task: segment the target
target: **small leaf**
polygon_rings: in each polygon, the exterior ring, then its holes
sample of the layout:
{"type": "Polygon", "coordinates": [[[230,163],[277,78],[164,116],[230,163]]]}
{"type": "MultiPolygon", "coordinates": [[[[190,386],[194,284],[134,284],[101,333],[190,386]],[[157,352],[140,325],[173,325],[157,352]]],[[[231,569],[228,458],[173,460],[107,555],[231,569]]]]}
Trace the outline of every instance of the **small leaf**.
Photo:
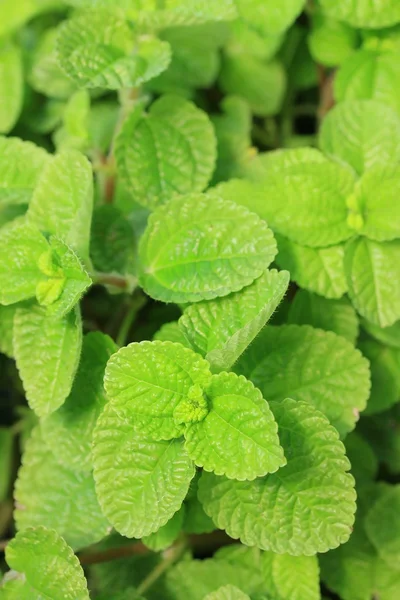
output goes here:
{"type": "Polygon", "coordinates": [[[91,164],[80,152],[72,150],[65,150],[49,160],[43,170],[31,201],[27,215],[29,221],[37,226],[41,231],[53,234],[60,238],[84,259],[88,257],[89,249],[91,218],[93,207],[93,177],[91,164]]]}
{"type": "Polygon", "coordinates": [[[143,115],[141,105],[134,110],[124,124],[116,143],[116,154],[118,170],[128,190],[137,202],[152,209],[178,195],[203,191],[209,182],[215,165],[216,155],[216,143],[213,128],[207,115],[193,104],[177,96],[162,96],[153,104],[147,115],[143,115]]]}
{"type": "Polygon", "coordinates": [[[201,422],[188,424],[185,431],[185,447],[189,455],[197,465],[207,471],[212,471],[218,475],[225,475],[231,479],[251,480],[276,471],[286,463],[277,433],[277,426],[267,403],[257,389],[243,377],[239,377],[232,373],[221,373],[212,377],[210,384],[205,391],[206,397],[209,404],[209,412],[201,422]]]}
{"type": "Polygon", "coordinates": [[[61,126],[53,133],[53,141],[58,151],[65,149],[75,149],[83,152],[87,151],[90,145],[89,135],[90,109],[90,95],[88,91],[84,89],[72,94],[67,103],[63,112],[61,126]]]}
{"type": "Polygon", "coordinates": [[[182,505],[181,509],[177,512],[174,515],[169,521],[156,532],[142,538],[142,542],[150,549],[154,552],[159,552],[168,548],[175,542],[181,532],[185,516],[185,505],[182,505]]]}
{"type": "Polygon", "coordinates": [[[57,43],[58,57],[61,65],[64,70],[80,87],[116,89],[137,87],[166,69],[170,61],[170,49],[168,44],[150,36],[139,37],[133,33],[127,22],[109,11],[98,9],[99,10],[79,14],[66,21],[60,30],[57,43]]]}
{"type": "Polygon", "coordinates": [[[119,209],[112,205],[104,205],[95,209],[93,216],[90,246],[90,253],[94,266],[98,271],[109,272],[116,271],[120,273],[125,273],[134,248],[134,233],[131,225],[119,209]]]}
{"type": "Polygon", "coordinates": [[[92,467],[91,451],[93,431],[98,417],[106,402],[105,393],[103,387],[103,380],[106,364],[110,357],[117,349],[113,341],[107,336],[99,332],[91,332],[84,337],[81,357],[76,377],[70,394],[63,405],[55,412],[41,420],[41,429],[46,442],[51,449],[57,459],[62,465],[77,471],[90,471],[92,467]]]}
{"type": "Polygon", "coordinates": [[[7,545],[6,554],[6,561],[12,569],[24,573],[26,580],[21,589],[21,594],[18,598],[24,599],[23,593],[27,592],[26,599],[30,598],[34,600],[47,597],[53,600],[89,600],[89,595],[83,570],[78,559],[74,554],[72,550],[66,543],[54,530],[43,527],[37,527],[27,529],[18,533],[14,539],[7,545]]]}
{"type": "Polygon", "coordinates": [[[230,537],[241,539],[242,543],[279,553],[287,553],[293,555],[310,555],[336,547],[348,540],[354,520],[355,504],[354,480],[347,472],[350,466],[336,431],[322,414],[313,407],[304,403],[288,399],[280,403],[273,403],[271,407],[278,423],[280,439],[289,463],[275,474],[270,474],[253,482],[232,480],[203,472],[199,485],[199,498],[205,509],[220,529],[225,529],[230,537]]]}
{"type": "Polygon", "coordinates": [[[158,341],[167,341],[176,342],[191,349],[192,348],[182,331],[176,320],[172,322],[166,323],[157,331],[153,337],[153,340],[158,341]]]}
{"type": "Polygon", "coordinates": [[[80,314],[77,308],[61,319],[55,319],[47,315],[45,309],[33,306],[29,308],[18,308],[14,320],[14,351],[18,369],[25,389],[27,399],[32,409],[41,417],[45,416],[53,412],[62,405],[70,392],[79,361],[82,339],[81,321],[80,314]]]}
{"type": "Polygon", "coordinates": [[[284,271],[279,273],[273,270],[267,271],[252,284],[240,291],[219,299],[197,303],[187,308],[179,321],[179,327],[194,350],[204,356],[215,372],[229,370],[243,352],[261,330],[277,307],[288,287],[289,274],[284,271]]]}
{"type": "Polygon", "coordinates": [[[23,530],[27,527],[42,525],[56,530],[58,534],[63,536],[73,548],[78,549],[96,543],[106,536],[109,530],[109,524],[102,513],[96,495],[93,477],[91,473],[78,472],[59,464],[47,445],[40,428],[36,428],[27,443],[24,452],[15,487],[16,508],[14,515],[18,529],[23,530]]]}
{"type": "Polygon", "coordinates": [[[12,130],[18,119],[22,108],[24,92],[22,54],[20,48],[10,42],[3,42],[0,46],[0,95],[1,99],[0,106],[0,133],[7,133],[12,130]]]}
{"type": "Polygon", "coordinates": [[[140,538],[151,534],[167,523],[180,508],[186,495],[195,472],[194,465],[185,452],[182,440],[160,441],[151,441],[135,432],[133,415],[126,410],[116,410],[112,403],[108,403],[98,421],[94,434],[93,457],[97,496],[104,513],[118,532],[128,537],[140,538]]]}
{"type": "Polygon", "coordinates": [[[387,347],[371,339],[362,339],[359,344],[359,347],[364,356],[369,360],[371,369],[371,392],[365,412],[365,414],[371,415],[385,411],[398,402],[400,397],[400,349],[387,347]]]}
{"type": "Polygon", "coordinates": [[[206,596],[205,596],[204,600],[250,600],[250,597],[235,586],[228,585],[220,588],[214,592],[212,592],[206,596]]]}
{"type": "Polygon", "coordinates": [[[400,6],[396,0],[381,0],[377,1],[365,0],[357,0],[356,4],[351,0],[341,0],[341,3],[336,0],[321,0],[321,5],[327,14],[335,18],[348,22],[352,25],[359,28],[381,28],[396,24],[400,21],[400,6]]]}
{"type": "Polygon", "coordinates": [[[240,17],[252,27],[265,35],[277,34],[283,32],[289,28],[302,11],[305,3],[304,0],[282,0],[278,6],[274,0],[235,0],[238,11],[240,17]]]}
{"type": "Polygon", "coordinates": [[[354,239],[346,246],[345,259],[345,269],[349,290],[349,295],[355,307],[360,314],[374,324],[383,327],[388,327],[400,319],[400,240],[381,243],[360,237],[354,239]]]}
{"type": "Polygon", "coordinates": [[[370,390],[370,375],[368,363],[356,349],[345,339],[331,332],[324,331],[307,326],[287,325],[278,327],[270,326],[263,330],[235,366],[235,371],[248,377],[260,390],[267,401],[281,401],[288,396],[296,400],[310,403],[325,414],[343,437],[354,428],[360,413],[366,406],[370,390]]]}
{"type": "Polygon", "coordinates": [[[150,217],[146,231],[141,240],[139,251],[141,266],[140,280],[146,292],[154,298],[168,302],[193,302],[227,295],[249,285],[263,273],[275,256],[276,246],[272,233],[258,217],[240,206],[211,195],[198,195],[194,194],[171,201],[167,206],[158,208],[150,217]]]}
{"type": "Polygon", "coordinates": [[[358,32],[347,24],[335,19],[329,18],[323,13],[316,12],[313,17],[312,29],[308,37],[308,43],[312,57],[318,63],[331,67],[335,67],[343,63],[357,48],[359,41],[359,37],[358,32]]]}
{"type": "Polygon", "coordinates": [[[369,538],[381,557],[394,569],[398,569],[400,557],[400,485],[388,487],[382,495],[367,513],[365,523],[366,532],[369,538]]]}

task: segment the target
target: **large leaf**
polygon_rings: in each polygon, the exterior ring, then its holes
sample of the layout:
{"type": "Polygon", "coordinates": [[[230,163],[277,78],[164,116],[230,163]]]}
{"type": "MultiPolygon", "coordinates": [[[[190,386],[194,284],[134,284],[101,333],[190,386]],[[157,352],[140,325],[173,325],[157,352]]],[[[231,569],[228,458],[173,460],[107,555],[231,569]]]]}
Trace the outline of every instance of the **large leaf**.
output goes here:
{"type": "Polygon", "coordinates": [[[0,133],[7,133],[12,129],[19,117],[22,108],[24,88],[23,85],[23,68],[21,51],[19,47],[9,42],[3,42],[0,47],[0,133]]]}
{"type": "Polygon", "coordinates": [[[86,259],[89,253],[89,247],[91,220],[93,205],[93,177],[91,165],[87,159],[79,152],[71,150],[65,150],[49,160],[43,170],[31,201],[27,215],[29,221],[33,223],[41,230],[58,236],[75,250],[81,258],[86,259]]]}
{"type": "Polygon", "coordinates": [[[77,308],[61,319],[56,319],[47,315],[45,309],[33,306],[25,308],[18,308],[14,320],[14,336],[13,343],[15,356],[19,373],[23,383],[27,399],[32,409],[40,416],[45,416],[53,412],[62,405],[70,392],[79,361],[82,339],[81,318],[77,308]]]}
{"type": "Polygon", "coordinates": [[[346,248],[345,259],[345,269],[349,290],[349,295],[355,307],[361,315],[373,323],[382,327],[388,327],[400,319],[400,240],[381,243],[360,237],[351,241],[346,248]]]}
{"type": "Polygon", "coordinates": [[[277,426],[267,403],[257,389],[247,380],[232,373],[221,373],[212,377],[210,384],[204,392],[209,411],[201,421],[188,424],[185,431],[185,447],[189,455],[197,465],[207,471],[212,471],[218,475],[225,475],[230,478],[242,480],[251,480],[276,471],[286,463],[277,433],[277,426]]]}
{"type": "Polygon", "coordinates": [[[290,26],[301,12],[305,4],[304,0],[283,0],[278,4],[273,0],[235,0],[239,15],[242,19],[255,29],[266,35],[271,35],[283,32],[290,27],[290,26]]]}
{"type": "Polygon", "coordinates": [[[355,2],[352,0],[342,0],[339,2],[336,0],[321,0],[321,4],[324,10],[330,15],[340,20],[346,21],[355,26],[355,27],[376,28],[386,27],[395,24],[400,21],[400,6],[396,0],[358,0],[355,2]]]}
{"type": "Polygon", "coordinates": [[[313,407],[304,403],[288,399],[283,402],[271,404],[280,432],[280,439],[288,460],[288,464],[277,472],[249,483],[231,480],[203,472],[199,485],[199,497],[207,513],[211,516],[218,527],[226,530],[229,536],[240,539],[244,544],[291,555],[310,555],[337,547],[348,540],[354,520],[355,504],[354,480],[347,472],[350,466],[336,431],[322,414],[313,407]]]}
{"type": "Polygon", "coordinates": [[[127,187],[137,202],[152,209],[178,195],[203,191],[209,182],[215,165],[216,155],[216,143],[213,128],[206,114],[190,102],[176,96],[168,95],[161,98],[153,104],[148,114],[143,114],[140,106],[133,111],[124,124],[116,144],[116,154],[118,170],[127,187]]]}
{"type": "Polygon", "coordinates": [[[26,580],[20,584],[19,595],[11,596],[11,598],[23,600],[40,600],[48,597],[54,600],[89,600],[89,595],[83,570],[78,559],[74,554],[72,550],[66,543],[54,530],[43,527],[38,527],[27,529],[18,533],[14,539],[7,545],[6,554],[6,560],[10,567],[16,571],[24,574],[26,580]]]}
{"type": "Polygon", "coordinates": [[[93,431],[97,420],[106,401],[103,385],[104,372],[107,362],[116,349],[114,342],[107,336],[99,332],[93,332],[86,335],[83,340],[82,353],[76,377],[70,394],[64,404],[55,412],[41,420],[41,429],[46,442],[60,463],[65,466],[80,471],[90,471],[92,467],[91,451],[93,431]]]}
{"type": "Polygon", "coordinates": [[[14,492],[16,504],[14,515],[18,530],[22,530],[28,527],[42,525],[56,530],[75,550],[97,542],[107,535],[109,528],[109,524],[102,513],[97,499],[93,477],[91,473],[80,473],[59,464],[47,445],[40,428],[36,428],[26,445],[14,492]]]}
{"type": "Polygon", "coordinates": [[[229,370],[243,352],[263,327],[276,309],[287,289],[289,281],[289,275],[286,271],[278,272],[274,270],[267,271],[252,284],[241,291],[219,299],[196,303],[187,308],[179,321],[179,326],[185,337],[194,349],[205,357],[210,363],[213,371],[229,370]]]}
{"type": "Polygon", "coordinates": [[[146,231],[142,238],[139,250],[141,265],[140,280],[146,292],[154,298],[168,302],[194,302],[211,299],[237,291],[250,284],[261,275],[275,257],[276,245],[271,231],[256,215],[233,203],[210,195],[192,195],[173,200],[166,207],[161,207],[150,217],[146,231]]]}
{"type": "Polygon", "coordinates": [[[346,162],[356,170],[358,174],[373,167],[386,165],[391,162],[396,163],[400,160],[400,119],[397,114],[388,107],[373,100],[356,100],[341,103],[331,110],[323,121],[319,137],[319,143],[322,150],[333,157],[346,162]],[[375,126],[379,122],[379,127],[375,126]]]}
{"type": "Polygon", "coordinates": [[[175,421],[174,413],[180,403],[185,401],[192,387],[198,385],[205,387],[210,379],[209,365],[202,357],[178,343],[153,341],[134,343],[119,350],[109,361],[105,375],[105,387],[107,394],[117,413],[125,411],[129,414],[137,430],[155,440],[168,440],[183,434],[183,424],[175,421]]]}
{"type": "Polygon", "coordinates": [[[140,37],[134,34],[127,22],[106,10],[100,9],[86,13],[80,14],[65,22],[60,31],[57,45],[59,61],[66,73],[82,87],[115,89],[136,87],[156,76],[168,67],[170,60],[170,49],[168,44],[150,36],[140,37]]]}
{"type": "Polygon", "coordinates": [[[190,482],[194,476],[195,470],[192,462],[185,451],[182,440],[160,441],[152,441],[134,432],[134,416],[127,410],[117,412],[113,404],[108,403],[98,421],[94,434],[93,457],[97,495],[103,512],[118,532],[125,536],[141,538],[154,532],[167,523],[180,508],[189,488],[190,482]]]}
{"type": "Polygon", "coordinates": [[[312,404],[326,415],[342,436],[353,429],[361,411],[365,408],[370,390],[370,376],[368,363],[362,356],[347,340],[331,332],[319,330],[309,326],[286,325],[277,327],[269,326],[260,334],[235,366],[235,371],[248,377],[261,391],[266,400],[282,401],[286,397],[312,404]]]}

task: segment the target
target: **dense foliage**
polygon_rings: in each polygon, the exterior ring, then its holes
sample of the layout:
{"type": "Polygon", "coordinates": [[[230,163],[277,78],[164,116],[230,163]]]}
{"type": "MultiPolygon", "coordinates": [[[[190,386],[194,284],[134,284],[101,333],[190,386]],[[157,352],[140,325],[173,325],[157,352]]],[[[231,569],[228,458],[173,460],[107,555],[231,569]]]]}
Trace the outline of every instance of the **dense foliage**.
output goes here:
{"type": "Polygon", "coordinates": [[[400,2],[396,0],[0,0],[0,498],[1,600],[323,600],[399,600],[400,591],[400,2]]]}

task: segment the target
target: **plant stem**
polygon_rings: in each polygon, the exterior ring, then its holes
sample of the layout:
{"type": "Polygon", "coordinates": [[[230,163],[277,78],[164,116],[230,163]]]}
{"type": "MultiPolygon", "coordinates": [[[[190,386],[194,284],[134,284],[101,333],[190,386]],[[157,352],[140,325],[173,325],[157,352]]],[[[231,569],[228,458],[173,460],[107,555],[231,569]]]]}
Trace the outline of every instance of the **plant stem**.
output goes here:
{"type": "Polygon", "coordinates": [[[124,291],[129,291],[132,286],[132,282],[128,279],[130,278],[124,276],[112,273],[106,273],[100,272],[94,271],[96,272],[90,272],[89,275],[93,281],[94,284],[98,284],[115,287],[124,291]]]}
{"type": "Polygon", "coordinates": [[[137,555],[148,554],[148,549],[140,542],[136,542],[136,543],[106,550],[99,552],[90,552],[84,553],[79,556],[80,563],[85,566],[95,564],[113,561],[122,558],[126,558],[137,555]]]}
{"type": "Polygon", "coordinates": [[[146,301],[146,297],[139,291],[135,292],[130,301],[130,304],[127,310],[119,330],[116,340],[117,345],[121,347],[126,345],[127,340],[129,332],[136,317],[141,308],[145,305],[146,301]]]}
{"type": "Polygon", "coordinates": [[[137,589],[138,594],[141,595],[148,591],[148,590],[169,568],[173,564],[181,557],[186,549],[186,540],[182,540],[165,552],[165,557],[160,564],[157,565],[142,582],[137,589]]]}

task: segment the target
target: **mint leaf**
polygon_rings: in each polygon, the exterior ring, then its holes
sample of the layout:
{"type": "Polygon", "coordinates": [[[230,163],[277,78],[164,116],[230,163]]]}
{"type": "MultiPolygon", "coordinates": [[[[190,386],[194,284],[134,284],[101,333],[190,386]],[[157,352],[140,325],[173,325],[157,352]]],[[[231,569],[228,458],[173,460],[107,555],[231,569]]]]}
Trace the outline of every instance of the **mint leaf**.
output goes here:
{"type": "Polygon", "coordinates": [[[141,0],[140,9],[138,16],[139,21],[142,26],[153,29],[162,29],[173,26],[180,25],[191,25],[207,23],[214,21],[229,21],[237,18],[237,12],[234,0],[219,0],[218,4],[211,0],[166,0],[161,9],[159,4],[153,0],[152,5],[146,0],[141,0]]]}
{"type": "Polygon", "coordinates": [[[64,150],[48,161],[42,172],[31,201],[27,215],[29,221],[37,226],[41,231],[54,234],[68,244],[83,259],[87,258],[89,253],[89,247],[91,216],[93,208],[93,178],[91,164],[80,152],[72,150],[64,150]]]}
{"type": "Polygon", "coordinates": [[[0,209],[9,204],[28,204],[38,181],[40,175],[49,157],[45,150],[36,146],[32,143],[15,137],[0,137],[0,151],[2,158],[0,165],[0,209]]]}
{"type": "Polygon", "coordinates": [[[18,533],[14,539],[7,545],[6,554],[6,560],[11,568],[25,574],[26,582],[21,586],[19,598],[36,600],[47,597],[53,600],[89,600],[89,595],[82,567],[71,549],[66,543],[54,530],[43,527],[38,527],[27,529],[18,533]],[[40,552],[36,551],[40,546],[40,552]],[[25,592],[27,596],[22,596],[25,592]]]}
{"type": "Polygon", "coordinates": [[[146,292],[154,298],[168,302],[193,302],[227,295],[232,292],[238,291],[258,278],[274,258],[276,249],[275,241],[270,230],[258,217],[232,202],[225,201],[212,195],[197,195],[193,194],[172,201],[164,207],[160,207],[150,218],[139,248],[141,264],[140,280],[146,292]]]}
{"type": "Polygon", "coordinates": [[[312,29],[308,37],[308,45],[313,58],[316,62],[330,67],[334,67],[341,64],[356,50],[359,40],[358,32],[347,24],[335,19],[329,18],[323,13],[316,12],[313,18],[312,29]]]}
{"type": "Polygon", "coordinates": [[[236,587],[231,585],[227,585],[220,588],[216,591],[209,594],[205,596],[204,600],[250,600],[250,597],[236,587]]]}
{"type": "Polygon", "coordinates": [[[327,154],[347,163],[360,174],[371,168],[386,165],[391,162],[396,163],[400,158],[400,120],[397,114],[387,106],[372,100],[353,100],[339,104],[331,110],[323,121],[320,131],[319,142],[321,149],[327,154]],[[378,122],[380,127],[375,127],[378,122]]]}
{"type": "Polygon", "coordinates": [[[99,332],[92,332],[83,337],[82,353],[77,373],[70,393],[64,404],[55,412],[41,420],[41,429],[46,442],[51,449],[60,464],[78,471],[90,471],[92,467],[91,451],[93,431],[97,420],[106,401],[103,385],[104,372],[108,360],[117,349],[111,338],[99,332]]]}
{"type": "Polygon", "coordinates": [[[386,327],[391,325],[400,318],[400,241],[395,241],[380,243],[361,237],[353,240],[347,245],[345,255],[345,270],[349,291],[349,295],[355,307],[360,314],[375,325],[386,327]]]}
{"type": "Polygon", "coordinates": [[[0,352],[13,359],[14,352],[13,347],[13,340],[14,318],[17,307],[16,305],[6,306],[0,306],[0,352]]]}
{"type": "Polygon", "coordinates": [[[373,337],[377,340],[384,344],[394,348],[400,348],[400,321],[396,322],[392,326],[381,328],[378,326],[371,323],[365,319],[361,319],[361,323],[363,328],[373,337]]]}
{"type": "Polygon", "coordinates": [[[308,326],[286,325],[278,327],[269,326],[260,334],[235,366],[235,371],[248,377],[260,390],[267,401],[281,401],[288,396],[296,400],[310,403],[325,414],[343,437],[354,428],[360,413],[366,406],[370,390],[370,376],[368,363],[356,349],[345,339],[331,332],[319,330],[308,326]]]}
{"type": "Polygon", "coordinates": [[[95,11],[79,14],[69,20],[61,27],[57,44],[58,56],[60,64],[67,74],[81,87],[115,89],[136,87],[154,77],[167,68],[170,61],[170,49],[168,44],[150,36],[139,37],[129,26],[127,22],[109,11],[98,9],[95,11]]]}
{"type": "Polygon", "coordinates": [[[18,308],[14,318],[14,334],[13,343],[16,362],[24,387],[29,405],[41,418],[53,412],[62,405],[69,394],[78,365],[81,350],[82,336],[80,312],[77,308],[61,319],[56,319],[48,315],[44,308],[34,306],[25,308],[18,308]]]}
{"type": "Polygon", "coordinates": [[[94,266],[98,271],[109,272],[116,271],[120,273],[125,273],[134,250],[134,233],[131,225],[118,208],[112,205],[103,205],[94,210],[92,224],[90,246],[90,253],[94,266]]]}
{"type": "Polygon", "coordinates": [[[36,292],[36,287],[39,281],[45,278],[41,272],[38,263],[42,254],[48,252],[48,243],[42,234],[33,226],[22,220],[17,220],[0,230],[0,302],[7,305],[34,297],[36,292]]]}
{"type": "Polygon", "coordinates": [[[251,480],[276,471],[286,463],[277,433],[277,427],[267,403],[257,389],[247,380],[232,373],[222,373],[213,376],[209,385],[204,392],[208,405],[208,412],[204,418],[196,423],[188,423],[185,432],[185,449],[197,465],[207,471],[212,471],[218,475],[225,475],[229,478],[243,480],[251,480]]]}
{"type": "Polygon", "coordinates": [[[23,80],[23,72],[22,55],[19,47],[8,41],[3,41],[0,45],[0,95],[1,99],[0,108],[0,133],[7,133],[13,128],[19,117],[22,107],[24,91],[23,80]]]}
{"type": "Polygon", "coordinates": [[[336,431],[322,414],[313,407],[304,403],[288,399],[280,403],[272,403],[271,407],[278,423],[280,439],[289,463],[275,474],[271,474],[250,483],[231,480],[203,472],[199,485],[199,499],[218,527],[226,530],[231,537],[240,539],[245,544],[280,553],[312,555],[336,547],[348,540],[354,519],[355,503],[354,481],[351,475],[346,473],[350,466],[336,431]]]}
{"type": "Polygon", "coordinates": [[[167,342],[145,342],[135,343],[119,350],[110,360],[105,371],[105,385],[106,393],[117,413],[126,411],[134,422],[135,430],[156,440],[167,440],[183,435],[184,426],[174,420],[174,412],[179,404],[187,399],[189,392],[195,385],[203,387],[207,384],[211,376],[208,363],[197,354],[177,343],[167,342]]]}
{"type": "Polygon", "coordinates": [[[174,516],[163,526],[156,532],[144,537],[142,540],[145,545],[154,552],[159,552],[171,546],[176,540],[181,532],[185,516],[185,505],[183,504],[180,510],[174,514],[174,516]]]}
{"type": "Polygon", "coordinates": [[[340,20],[346,21],[356,27],[378,28],[393,25],[400,21],[400,7],[396,0],[380,0],[377,2],[369,0],[358,0],[356,4],[351,0],[343,0],[339,3],[335,0],[321,0],[321,6],[329,15],[340,20]]]}
{"type": "Polygon", "coordinates": [[[191,349],[193,348],[189,343],[184,334],[177,321],[166,323],[157,331],[153,337],[153,340],[158,341],[167,341],[176,342],[191,349]]]}
{"type": "Polygon", "coordinates": [[[276,34],[286,31],[302,11],[304,4],[304,0],[284,0],[278,5],[272,0],[235,0],[239,15],[242,19],[255,29],[266,35],[276,34]]]}
{"type": "Polygon", "coordinates": [[[179,327],[195,351],[203,355],[210,364],[214,371],[229,370],[243,352],[264,326],[280,302],[288,287],[289,274],[284,271],[279,273],[274,270],[266,272],[251,285],[236,293],[214,300],[196,303],[187,308],[179,321],[179,327]]]}
{"type": "Polygon", "coordinates": [[[188,490],[190,482],[195,473],[194,465],[185,452],[182,440],[160,441],[152,441],[135,432],[133,415],[127,410],[117,410],[110,402],[100,417],[94,432],[93,459],[97,495],[104,514],[119,533],[128,537],[140,538],[154,532],[167,523],[180,508],[188,490]]]}
{"type": "Polygon", "coordinates": [[[381,557],[386,562],[393,568],[398,570],[400,555],[399,528],[400,528],[399,510],[400,506],[400,485],[388,487],[387,489],[367,513],[365,523],[366,532],[369,538],[381,557]]]}
{"type": "Polygon", "coordinates": [[[278,253],[276,257],[276,262],[282,269],[286,269],[290,272],[291,278],[294,281],[300,286],[310,291],[330,299],[341,298],[347,290],[347,283],[343,265],[344,255],[344,245],[336,245],[325,248],[312,248],[297,244],[282,236],[275,235],[278,245],[278,253]]]}
{"type": "Polygon", "coordinates": [[[83,152],[87,151],[90,144],[89,136],[90,108],[90,95],[87,89],[77,91],[71,95],[67,103],[63,112],[61,126],[54,132],[53,141],[58,151],[65,149],[75,149],[83,152]]]}
{"type": "Polygon", "coordinates": [[[366,409],[365,414],[374,414],[385,411],[393,405],[397,403],[400,397],[400,350],[395,348],[387,347],[371,339],[362,339],[359,344],[359,348],[370,363],[371,371],[371,392],[366,409]]]}
{"type": "Polygon", "coordinates": [[[161,98],[153,104],[148,114],[143,114],[140,105],[133,111],[124,124],[117,140],[115,148],[118,170],[128,190],[140,204],[152,209],[178,195],[203,191],[209,182],[215,165],[216,153],[214,131],[207,115],[193,104],[177,96],[168,95],[161,98]]]}
{"type": "Polygon", "coordinates": [[[342,336],[352,343],[355,344],[359,331],[359,322],[355,310],[347,298],[343,298],[338,300],[328,299],[322,297],[304,290],[299,290],[290,306],[288,317],[288,324],[308,325],[328,331],[332,331],[337,334],[342,336]]]}

